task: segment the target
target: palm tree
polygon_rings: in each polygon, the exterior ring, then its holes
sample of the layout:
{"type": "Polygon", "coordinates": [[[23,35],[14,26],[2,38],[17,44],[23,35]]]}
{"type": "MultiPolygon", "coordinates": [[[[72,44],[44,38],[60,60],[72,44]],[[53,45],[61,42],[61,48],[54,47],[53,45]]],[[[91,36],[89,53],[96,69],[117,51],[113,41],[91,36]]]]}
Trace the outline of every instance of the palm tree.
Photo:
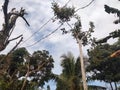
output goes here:
{"type": "Polygon", "coordinates": [[[81,85],[82,87],[81,78],[80,65],[79,58],[76,60],[72,54],[73,53],[68,52],[67,56],[66,54],[65,54],[61,56],[62,60],[61,65],[63,69],[61,75],[60,75],[58,80],[57,81],[57,89],[55,90],[80,90],[81,85]]]}

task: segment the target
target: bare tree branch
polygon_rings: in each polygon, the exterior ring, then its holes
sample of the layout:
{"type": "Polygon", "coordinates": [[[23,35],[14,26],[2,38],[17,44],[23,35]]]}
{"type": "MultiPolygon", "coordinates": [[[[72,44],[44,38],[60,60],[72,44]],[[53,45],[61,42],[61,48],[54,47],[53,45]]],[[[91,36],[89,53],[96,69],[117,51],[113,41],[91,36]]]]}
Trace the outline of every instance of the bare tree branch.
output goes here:
{"type": "Polygon", "coordinates": [[[28,64],[27,67],[28,69],[26,75],[25,76],[25,80],[24,78],[23,84],[21,90],[24,90],[27,80],[27,79],[31,73],[37,72],[38,71],[43,68],[43,66],[48,62],[43,62],[42,65],[38,66],[38,68],[34,70],[31,70],[30,72],[30,66],[28,64]]]}
{"type": "Polygon", "coordinates": [[[17,47],[21,42],[22,42],[23,38],[22,36],[21,38],[17,44],[13,47],[5,57],[3,57],[1,61],[0,62],[0,63],[8,57],[17,47]]]}
{"type": "Polygon", "coordinates": [[[30,26],[30,25],[27,20],[23,17],[22,17],[24,21],[25,21],[28,26],[30,26]]]}
{"type": "MultiPolygon", "coordinates": [[[[19,14],[21,13],[15,13],[13,12],[9,14],[11,15],[9,16],[14,15],[15,15],[22,18],[26,23],[29,27],[30,25],[23,15],[19,14]]],[[[25,13],[24,12],[24,14],[25,14],[25,13]]]]}
{"type": "Polygon", "coordinates": [[[9,0],[5,0],[3,7],[3,11],[5,20],[6,28],[8,25],[8,14],[7,16],[8,6],[9,0]]]}
{"type": "Polygon", "coordinates": [[[30,25],[24,17],[24,16],[26,13],[25,14],[25,9],[21,8],[20,11],[16,11],[16,8],[12,8],[12,9],[9,13],[8,10],[8,6],[9,0],[5,0],[2,9],[3,7],[4,18],[5,22],[3,23],[3,27],[1,31],[0,32],[0,51],[2,51],[6,48],[9,43],[10,42],[22,36],[19,36],[13,39],[9,40],[10,37],[12,33],[16,23],[16,21],[18,18],[19,17],[20,17],[26,22],[29,27],[30,25]]]}
{"type": "Polygon", "coordinates": [[[23,36],[24,35],[19,35],[19,36],[10,40],[9,41],[9,42],[17,39],[23,36]]]}

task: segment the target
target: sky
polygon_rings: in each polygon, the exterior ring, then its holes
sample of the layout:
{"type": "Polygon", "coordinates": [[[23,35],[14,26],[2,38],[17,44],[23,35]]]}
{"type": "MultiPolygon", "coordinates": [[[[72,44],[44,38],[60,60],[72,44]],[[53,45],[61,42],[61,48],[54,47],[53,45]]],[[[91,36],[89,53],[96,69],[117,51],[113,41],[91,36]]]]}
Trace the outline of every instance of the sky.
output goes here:
{"type": "MultiPolygon", "coordinates": [[[[51,8],[52,7],[51,2],[52,4],[53,0],[14,0],[10,0],[9,7],[9,11],[13,8],[15,7],[18,11],[21,7],[25,8],[25,9],[28,14],[28,15],[25,16],[28,21],[30,25],[30,27],[26,25],[26,24],[23,19],[19,18],[17,21],[16,26],[12,35],[10,38],[18,37],[16,36],[23,34],[23,41],[20,45],[19,47],[26,47],[27,49],[30,53],[32,53],[37,50],[48,50],[53,57],[55,62],[53,72],[56,74],[60,74],[62,69],[60,66],[61,58],[59,57],[63,54],[65,54],[70,51],[71,52],[73,53],[75,57],[78,57],[79,56],[79,52],[77,43],[76,42],[70,34],[64,35],[61,34],[63,33],[59,30],[54,33],[54,34],[38,43],[31,47],[27,47],[28,46],[34,43],[39,40],[46,35],[47,35],[57,28],[60,25],[58,21],[54,22],[51,21],[41,29],[41,26],[45,23],[52,17],[54,16],[54,14],[51,8]],[[35,35],[34,33],[37,31],[37,32],[35,35]]],[[[120,26],[120,24],[118,25],[113,24],[113,21],[118,18],[117,17],[116,15],[109,14],[104,11],[104,5],[106,4],[112,7],[118,8],[119,10],[120,6],[120,2],[117,1],[119,0],[94,0],[94,2],[88,7],[84,9],[81,9],[77,12],[76,12],[81,18],[82,25],[82,29],[83,31],[87,31],[89,27],[89,23],[90,21],[94,22],[95,27],[95,31],[93,35],[95,37],[98,39],[102,38],[109,34],[111,32],[119,28],[120,26]]],[[[92,1],[90,0],[71,0],[68,4],[67,6],[72,7],[74,6],[77,9],[86,5],[90,2],[92,1]]],[[[4,0],[0,0],[0,28],[2,28],[3,21],[4,15],[3,17],[2,7],[4,0]]],[[[9,52],[16,43],[17,41],[18,40],[11,42],[4,51],[0,52],[1,53],[5,53],[9,52]]],[[[54,0],[54,1],[59,2],[58,3],[61,7],[65,5],[68,0],[54,0]]],[[[90,47],[83,47],[83,51],[84,55],[87,55],[86,49],[90,47]]],[[[112,43],[116,40],[109,40],[110,43],[112,43]]],[[[64,27],[65,27],[69,28],[65,25],[64,27]]]]}

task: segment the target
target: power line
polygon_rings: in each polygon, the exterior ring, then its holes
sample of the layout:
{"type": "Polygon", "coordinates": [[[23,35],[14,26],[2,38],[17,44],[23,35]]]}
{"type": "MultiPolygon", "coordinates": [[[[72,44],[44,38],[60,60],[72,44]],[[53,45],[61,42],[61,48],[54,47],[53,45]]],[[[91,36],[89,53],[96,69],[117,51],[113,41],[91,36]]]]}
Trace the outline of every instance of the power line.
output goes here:
{"type": "MultiPolygon", "coordinates": [[[[45,23],[35,32],[33,34],[20,44],[20,46],[29,40],[37,33],[46,25],[52,20],[54,19],[54,16],[51,18],[45,23]]],[[[67,4],[72,0],[68,0],[68,2],[66,2],[66,3],[63,7],[67,6],[67,4]]]]}
{"type": "Polygon", "coordinates": [[[43,40],[47,38],[53,34],[58,30],[59,30],[59,28],[64,24],[59,25],[54,31],[53,31],[47,35],[43,37],[34,43],[28,46],[25,47],[31,47],[43,40]]]}
{"type": "MultiPolygon", "coordinates": [[[[31,47],[43,40],[47,38],[57,31],[62,25],[62,23],[60,26],[49,34],[45,36],[39,40],[32,44],[28,46],[25,47],[31,47]]],[[[77,9],[75,12],[80,11],[78,10],[83,9],[87,7],[91,4],[93,4],[91,3],[95,0],[92,0],[91,2],[86,5],[82,7],[77,9]]],[[[54,16],[46,22],[40,29],[41,29],[50,21],[54,18],[54,16]]],[[[67,4],[72,0],[69,0],[64,6],[64,7],[68,5],[67,4]]],[[[37,32],[33,33],[31,37],[35,35],[33,34],[35,34],[39,31],[35,31],[37,32]]],[[[28,39],[23,42],[26,42],[28,40],[30,39],[28,39]]]]}
{"type": "Polygon", "coordinates": [[[35,32],[33,34],[20,44],[20,46],[25,43],[25,42],[29,40],[37,33],[46,25],[54,18],[54,16],[51,18],[45,23],[35,32]]]}
{"type": "Polygon", "coordinates": [[[92,4],[95,0],[93,0],[86,5],[77,9],[75,12],[80,11],[78,10],[83,9],[87,7],[92,4]]]}
{"type": "Polygon", "coordinates": [[[62,7],[66,7],[71,0],[70,0],[62,7]]]}
{"type": "MultiPolygon", "coordinates": [[[[25,47],[31,47],[43,40],[47,38],[57,31],[62,25],[62,23],[60,26],[49,34],[45,36],[39,40],[32,44],[28,46],[25,47]]],[[[91,3],[95,0],[92,0],[91,2],[86,5],[82,7],[77,9],[75,12],[80,11],[78,10],[83,9],[87,7],[91,4],[93,4],[91,3]]],[[[46,22],[40,29],[41,29],[50,21],[54,18],[54,16],[46,22]]],[[[68,5],[67,4],[72,0],[69,0],[64,6],[64,7],[68,5]]],[[[35,31],[37,32],[33,33],[31,37],[35,35],[33,34],[35,34],[39,31],[35,31]]],[[[30,39],[28,39],[23,42],[26,42],[28,40],[30,39]]]]}

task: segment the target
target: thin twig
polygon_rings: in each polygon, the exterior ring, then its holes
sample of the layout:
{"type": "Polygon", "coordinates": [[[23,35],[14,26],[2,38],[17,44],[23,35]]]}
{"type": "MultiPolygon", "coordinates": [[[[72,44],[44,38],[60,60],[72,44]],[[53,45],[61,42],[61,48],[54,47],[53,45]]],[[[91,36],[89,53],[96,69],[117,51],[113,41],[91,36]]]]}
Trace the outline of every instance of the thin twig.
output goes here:
{"type": "Polygon", "coordinates": [[[28,26],[30,26],[30,25],[26,19],[22,16],[23,20],[25,21],[28,26]]]}
{"type": "Polygon", "coordinates": [[[9,40],[9,42],[17,39],[23,36],[24,35],[20,35],[17,37],[9,40]]]}
{"type": "Polygon", "coordinates": [[[9,55],[11,52],[12,54],[12,50],[13,52],[21,42],[22,42],[23,38],[22,36],[21,39],[19,41],[11,50],[7,55],[9,55]]]}
{"type": "Polygon", "coordinates": [[[8,39],[10,37],[15,27],[15,25],[14,25],[10,32],[8,39]]]}
{"type": "Polygon", "coordinates": [[[30,74],[35,72],[41,69],[42,69],[42,67],[48,62],[44,61],[46,62],[42,63],[42,65],[38,66],[38,68],[34,70],[31,71],[30,74]]]}
{"type": "Polygon", "coordinates": [[[12,52],[13,51],[17,48],[18,45],[22,42],[23,38],[22,36],[21,38],[17,44],[12,48],[6,56],[1,59],[0,63],[8,57],[12,52]]]}
{"type": "Polygon", "coordinates": [[[9,0],[5,0],[4,4],[2,8],[3,8],[3,12],[5,17],[4,21],[5,19],[6,28],[8,25],[8,16],[7,12],[8,10],[8,6],[9,0]]]}

